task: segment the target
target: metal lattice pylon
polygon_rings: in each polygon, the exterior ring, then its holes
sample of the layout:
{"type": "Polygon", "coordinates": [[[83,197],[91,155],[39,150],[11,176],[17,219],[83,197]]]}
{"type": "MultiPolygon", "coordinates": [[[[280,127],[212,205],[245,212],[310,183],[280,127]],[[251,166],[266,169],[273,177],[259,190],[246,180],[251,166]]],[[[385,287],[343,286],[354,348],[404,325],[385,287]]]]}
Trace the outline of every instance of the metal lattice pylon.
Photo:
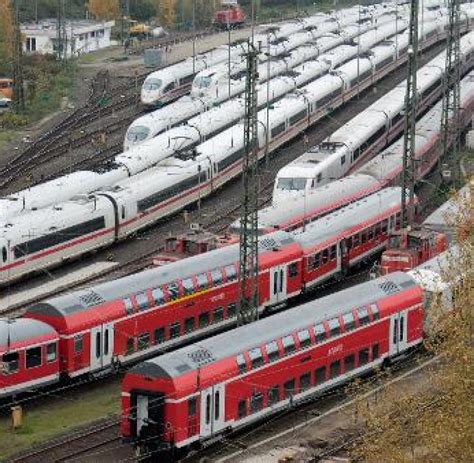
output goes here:
{"type": "Polygon", "coordinates": [[[257,70],[258,60],[258,53],[253,44],[249,42],[247,57],[247,73],[245,98],[246,104],[244,132],[244,141],[245,151],[243,163],[243,189],[240,230],[240,248],[239,297],[237,316],[240,325],[252,322],[258,319],[258,199],[259,184],[258,163],[258,120],[256,83],[258,78],[257,70]]]}
{"type": "Polygon", "coordinates": [[[442,145],[443,153],[450,168],[455,167],[460,147],[460,72],[460,5],[459,0],[449,0],[449,12],[447,32],[446,65],[446,69],[444,82],[442,106],[442,145]]]}
{"type": "Polygon", "coordinates": [[[411,0],[410,5],[409,37],[408,60],[408,71],[405,100],[403,154],[402,186],[401,201],[401,228],[414,225],[414,212],[415,208],[414,199],[414,189],[416,180],[415,159],[416,148],[415,144],[416,126],[417,107],[418,103],[417,98],[417,78],[418,56],[418,0],[411,0]]]}

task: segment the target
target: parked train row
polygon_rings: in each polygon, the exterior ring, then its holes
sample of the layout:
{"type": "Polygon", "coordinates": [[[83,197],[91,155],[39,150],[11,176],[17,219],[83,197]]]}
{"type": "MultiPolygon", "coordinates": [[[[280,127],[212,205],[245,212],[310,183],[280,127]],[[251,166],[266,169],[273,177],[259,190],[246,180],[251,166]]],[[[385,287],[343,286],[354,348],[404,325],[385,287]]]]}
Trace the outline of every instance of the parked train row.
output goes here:
{"type": "Polygon", "coordinates": [[[127,373],[122,383],[122,407],[121,432],[124,439],[134,445],[143,460],[152,461],[176,461],[192,449],[199,449],[201,444],[268,419],[287,409],[316,398],[333,388],[342,385],[387,363],[395,361],[421,344],[427,335],[426,322],[430,314],[430,302],[440,295],[452,304],[451,291],[448,285],[432,287],[434,277],[442,281],[442,277],[431,270],[421,268],[407,273],[397,272],[307,303],[248,325],[141,363],[127,373]]]}
{"type": "MultiPolygon", "coordinates": [[[[268,85],[272,86],[269,92],[273,100],[307,82],[313,78],[309,61],[318,58],[317,62],[326,66],[322,69],[317,68],[314,78],[318,77],[321,72],[330,65],[334,66],[341,63],[344,56],[336,57],[328,56],[327,52],[336,46],[342,51],[346,47],[340,47],[349,40],[357,41],[363,53],[372,45],[377,43],[377,36],[373,33],[369,35],[364,33],[389,22],[394,28],[401,32],[406,26],[406,22],[400,18],[399,24],[393,21],[394,15],[387,14],[377,18],[377,23],[364,23],[360,25],[351,24],[341,25],[341,30],[337,33],[327,34],[315,40],[309,45],[300,47],[278,58],[274,58],[266,64],[259,64],[259,83],[266,81],[268,76],[273,77],[268,85]],[[323,52],[326,57],[324,61],[320,56],[323,52]],[[305,66],[297,66],[304,62],[305,66]],[[284,74],[277,78],[278,74],[284,74]]],[[[206,98],[187,95],[172,103],[137,119],[129,126],[125,135],[124,146],[125,151],[148,140],[169,129],[188,120],[193,117],[214,107],[219,101],[210,94],[206,98]]],[[[214,71],[208,88],[214,87],[218,88],[223,85],[220,72],[214,71]]],[[[218,109],[220,114],[227,114],[233,111],[232,103],[228,102],[221,105],[218,109]]],[[[232,78],[234,88],[245,84],[245,74],[232,78]]],[[[259,100],[260,106],[266,102],[267,93],[259,86],[259,100]]],[[[348,51],[352,51],[353,47],[347,45],[348,51]]],[[[220,98],[221,103],[225,100],[220,98]]],[[[200,79],[199,74],[196,79],[200,79]]]]}
{"type": "MultiPolygon", "coordinates": [[[[60,375],[71,377],[89,374],[96,374],[119,365],[125,365],[146,356],[214,332],[234,323],[238,290],[239,244],[229,246],[122,278],[46,300],[27,309],[21,318],[0,322],[0,356],[2,367],[0,375],[0,396],[8,395],[58,380],[60,375]]],[[[279,231],[260,238],[259,273],[259,306],[261,311],[284,305],[287,301],[333,277],[342,274],[385,248],[390,233],[400,227],[400,187],[385,189],[315,221],[304,230],[291,233],[279,231]]]]}
{"type": "MultiPolygon", "coordinates": [[[[160,166],[117,183],[112,188],[99,191],[95,194],[77,196],[74,200],[12,218],[4,225],[0,245],[1,254],[0,281],[6,283],[38,269],[42,269],[87,252],[110,244],[133,233],[207,195],[240,173],[243,150],[243,131],[241,127],[228,130],[198,147],[198,155],[194,160],[175,157],[163,161],[160,166]]],[[[288,113],[285,117],[292,118],[291,98],[285,107],[279,109],[288,113]]],[[[473,90],[469,82],[463,82],[464,96],[473,90]]],[[[278,133],[272,139],[273,144],[283,143],[278,133]]],[[[270,120],[275,127],[275,117],[270,120]]],[[[293,124],[289,128],[296,131],[293,124]]],[[[324,105],[320,112],[325,113],[324,105]]]]}
{"type": "MultiPolygon", "coordinates": [[[[403,142],[403,137],[401,137],[368,162],[355,170],[352,174],[296,196],[290,192],[286,197],[280,192],[280,200],[259,211],[259,234],[264,234],[279,230],[291,231],[301,227],[321,217],[326,214],[388,186],[394,186],[400,183],[402,170],[403,142]]],[[[438,102],[431,110],[417,122],[415,141],[416,177],[419,181],[424,178],[438,162],[442,153],[441,137],[442,103],[438,102]]],[[[470,91],[463,84],[462,91],[461,129],[471,124],[471,117],[474,110],[474,93],[470,91]]],[[[441,210],[426,220],[425,224],[431,229],[449,234],[450,226],[446,224],[444,214],[441,210]],[[448,227],[444,231],[441,226],[448,227]]],[[[238,220],[230,226],[230,241],[234,241],[239,234],[240,226],[238,220]]],[[[468,86],[473,86],[474,75],[472,71],[462,82],[471,82],[468,86]]]]}
{"type": "MultiPolygon", "coordinates": [[[[189,119],[183,124],[151,137],[154,132],[151,127],[144,126],[142,120],[132,123],[124,143],[125,154],[116,158],[119,163],[124,159],[137,158],[147,152],[160,153],[155,159],[159,160],[190,149],[237,123],[245,116],[245,97],[238,97],[227,101],[219,106],[203,112],[189,119]],[[141,134],[139,138],[143,138],[147,134],[147,139],[140,142],[130,143],[130,130],[135,141],[137,132],[141,134]]],[[[328,73],[335,70],[341,65],[356,57],[359,51],[366,53],[379,43],[395,34],[397,29],[405,29],[406,21],[401,28],[391,22],[363,34],[360,38],[359,45],[340,45],[329,52],[321,55],[316,60],[308,60],[296,67],[292,66],[299,63],[302,57],[307,55],[298,51],[294,53],[295,59],[291,59],[293,55],[280,61],[275,61],[272,65],[276,73],[282,73],[292,63],[291,74],[275,78],[268,82],[268,88],[264,85],[257,87],[257,99],[259,108],[263,108],[268,101],[272,104],[286,95],[328,73]]],[[[169,115],[168,107],[164,107],[162,111],[169,115]]],[[[340,41],[332,38],[325,43],[340,41]]],[[[186,100],[185,107],[192,107],[186,100]]],[[[242,76],[241,82],[244,83],[246,77],[242,76]]]]}
{"type": "MultiPolygon", "coordinates": [[[[291,197],[305,195],[317,188],[354,171],[394,139],[403,129],[403,119],[404,97],[406,90],[406,82],[404,81],[333,133],[322,142],[282,168],[277,174],[273,194],[273,201],[277,202],[291,197]]],[[[417,72],[418,109],[420,115],[435,102],[441,94],[444,73],[446,52],[443,52],[417,72]]],[[[462,38],[463,53],[461,75],[471,69],[474,61],[474,32],[470,32],[462,38]]]]}
{"type": "MultiPolygon", "coordinates": [[[[191,56],[185,60],[152,73],[145,80],[141,92],[141,100],[144,105],[157,106],[170,102],[186,93],[190,90],[195,75],[202,70],[227,61],[230,53],[231,59],[236,59],[247,51],[247,45],[244,40],[231,45],[230,51],[228,46],[222,46],[205,53],[197,55],[194,60],[191,56]]],[[[302,19],[282,23],[275,26],[265,26],[263,31],[255,36],[255,43],[260,43],[264,48],[270,42],[272,55],[277,55],[287,50],[286,42],[288,38],[301,32],[322,29],[327,31],[337,27],[337,18],[352,17],[354,21],[358,16],[358,9],[353,7],[342,10],[337,16],[331,14],[318,14],[302,19]]],[[[383,9],[382,5],[368,8],[366,11],[377,11],[383,9]]]]}

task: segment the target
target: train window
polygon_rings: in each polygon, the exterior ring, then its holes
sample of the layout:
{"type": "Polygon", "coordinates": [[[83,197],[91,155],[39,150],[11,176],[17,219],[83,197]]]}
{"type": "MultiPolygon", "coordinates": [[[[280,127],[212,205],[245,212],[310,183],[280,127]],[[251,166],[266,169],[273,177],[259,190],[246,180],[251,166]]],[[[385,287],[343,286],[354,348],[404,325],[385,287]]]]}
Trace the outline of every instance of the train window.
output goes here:
{"type": "Polygon", "coordinates": [[[191,318],[186,318],[184,324],[185,333],[189,333],[193,331],[194,329],[194,317],[189,317],[191,318]]]}
{"type": "Polygon", "coordinates": [[[380,316],[378,307],[375,305],[371,305],[372,317],[373,320],[379,320],[380,316]]]}
{"type": "Polygon", "coordinates": [[[146,293],[140,293],[136,295],[136,300],[138,307],[138,308],[140,311],[145,310],[148,308],[149,308],[149,302],[148,297],[146,293]]]}
{"type": "Polygon", "coordinates": [[[347,372],[353,370],[355,367],[355,356],[354,354],[350,354],[344,358],[344,372],[347,372]]]}
{"type": "Polygon", "coordinates": [[[108,355],[109,351],[109,329],[106,329],[104,332],[104,349],[103,353],[104,355],[108,355]]]}
{"type": "Polygon", "coordinates": [[[338,360],[333,362],[332,362],[330,366],[330,379],[337,377],[339,374],[340,376],[340,361],[338,360]]]}
{"type": "Polygon", "coordinates": [[[328,261],[329,253],[328,249],[326,249],[322,251],[321,256],[321,265],[323,265],[327,263],[328,261]]]}
{"type": "Polygon", "coordinates": [[[154,330],[154,343],[157,344],[163,343],[165,340],[165,328],[163,327],[161,327],[154,330]]]}
{"type": "Polygon", "coordinates": [[[404,337],[404,316],[400,317],[400,323],[399,332],[400,330],[399,336],[399,340],[402,341],[403,341],[404,337]]]}
{"type": "Polygon", "coordinates": [[[121,215],[122,219],[125,219],[126,214],[126,210],[124,205],[122,205],[121,210],[121,215]]]}
{"type": "Polygon", "coordinates": [[[198,287],[199,290],[203,290],[208,288],[209,286],[207,275],[208,274],[203,273],[196,276],[197,283],[198,287]]]}
{"type": "Polygon", "coordinates": [[[317,179],[317,183],[320,183],[322,179],[322,173],[320,173],[322,172],[318,173],[317,177],[316,181],[317,179]]]}
{"type": "Polygon", "coordinates": [[[269,361],[272,362],[278,360],[280,356],[277,342],[273,341],[266,344],[265,347],[268,357],[269,361]]]}
{"type": "Polygon", "coordinates": [[[369,361],[369,348],[362,348],[364,349],[359,350],[359,366],[361,366],[366,365],[369,361]]]}
{"type": "Polygon", "coordinates": [[[187,279],[182,280],[182,284],[184,291],[184,295],[191,295],[195,292],[193,280],[190,278],[189,278],[187,279]]]}
{"type": "Polygon", "coordinates": [[[199,328],[203,328],[209,325],[209,312],[204,312],[199,315],[199,328]]]}
{"type": "Polygon", "coordinates": [[[83,348],[83,336],[81,335],[75,335],[74,338],[74,351],[76,354],[82,352],[83,348]]]}
{"type": "Polygon", "coordinates": [[[300,344],[300,348],[304,349],[305,348],[311,345],[311,341],[310,337],[309,330],[303,330],[297,333],[300,344]]]}
{"type": "Polygon", "coordinates": [[[326,368],[327,367],[323,366],[318,368],[315,370],[315,385],[318,385],[324,383],[326,380],[326,368]]]}
{"type": "Polygon", "coordinates": [[[383,221],[381,225],[381,229],[382,233],[387,233],[388,227],[388,220],[387,219],[383,220],[383,221]]]}
{"type": "Polygon", "coordinates": [[[232,303],[228,305],[227,312],[227,317],[230,318],[235,317],[236,315],[236,304],[234,303],[232,303]]]}
{"type": "Polygon", "coordinates": [[[290,335],[282,338],[282,342],[284,349],[285,355],[289,355],[296,351],[294,339],[292,335],[290,335]]]}
{"type": "Polygon", "coordinates": [[[372,225],[368,230],[368,238],[369,240],[373,240],[374,236],[374,228],[372,225]]]}
{"type": "Polygon", "coordinates": [[[337,256],[337,252],[336,245],[333,245],[330,249],[330,260],[335,260],[337,256]]]}
{"type": "Polygon", "coordinates": [[[362,244],[366,243],[367,239],[367,232],[364,230],[365,231],[361,232],[361,244],[362,244]]]}
{"type": "Polygon", "coordinates": [[[197,402],[196,397],[191,397],[193,398],[188,399],[188,417],[192,417],[196,415],[197,409],[197,402]]]}
{"type": "Polygon", "coordinates": [[[271,406],[279,402],[279,386],[277,385],[272,387],[271,387],[268,392],[268,406],[271,406]]]}
{"type": "Polygon", "coordinates": [[[129,315],[133,313],[133,304],[130,298],[126,297],[128,298],[124,298],[123,301],[125,308],[125,313],[129,315]]]}
{"type": "Polygon", "coordinates": [[[296,277],[298,274],[298,265],[297,263],[293,263],[289,265],[288,269],[289,277],[292,278],[296,277]]]}
{"type": "Polygon", "coordinates": [[[328,323],[330,331],[330,337],[339,335],[341,331],[340,327],[340,323],[338,318],[333,318],[328,321],[328,323]]]}
{"type": "Polygon", "coordinates": [[[342,155],[340,159],[341,165],[341,166],[345,164],[346,160],[346,156],[344,154],[343,157],[342,155]]]}
{"type": "Polygon", "coordinates": [[[145,332],[145,333],[140,334],[137,339],[137,346],[138,350],[144,350],[148,348],[150,344],[150,334],[149,332],[145,332]]]}
{"type": "Polygon", "coordinates": [[[256,413],[263,409],[263,393],[260,393],[252,395],[250,402],[250,409],[251,413],[256,413]]]}
{"type": "Polygon", "coordinates": [[[129,337],[127,338],[126,349],[126,354],[129,355],[133,353],[134,353],[135,350],[134,337],[129,337]]]}
{"type": "Polygon", "coordinates": [[[264,364],[262,352],[260,347],[258,347],[248,351],[249,359],[250,357],[251,365],[252,369],[256,369],[264,364]]]}
{"type": "Polygon", "coordinates": [[[321,255],[322,254],[319,253],[315,254],[314,259],[313,268],[316,269],[320,266],[321,255]]]}
{"type": "Polygon", "coordinates": [[[377,343],[372,346],[372,361],[379,358],[379,344],[377,343]]]}
{"type": "Polygon", "coordinates": [[[300,376],[300,392],[304,392],[306,390],[310,389],[311,385],[311,373],[308,372],[300,376]]]}
{"type": "Polygon", "coordinates": [[[295,379],[293,379],[286,381],[284,384],[284,398],[287,399],[294,395],[296,391],[295,383],[295,379]]]}
{"type": "Polygon", "coordinates": [[[352,237],[348,237],[350,238],[347,238],[345,242],[346,242],[346,246],[347,250],[353,249],[352,248],[352,237]]]}
{"type": "Polygon", "coordinates": [[[177,283],[175,282],[167,285],[167,288],[169,296],[170,301],[172,301],[176,300],[179,296],[179,287],[177,283]]]}
{"type": "Polygon", "coordinates": [[[375,236],[379,236],[381,231],[381,223],[377,223],[374,228],[374,230],[375,236]]]}
{"type": "Polygon", "coordinates": [[[6,247],[2,247],[2,259],[4,263],[7,261],[7,251],[6,247]]]}
{"type": "Polygon", "coordinates": [[[171,324],[169,330],[169,334],[171,340],[180,336],[180,323],[178,322],[174,322],[176,323],[171,324]]]}
{"type": "Polygon", "coordinates": [[[401,214],[399,211],[396,215],[396,224],[397,228],[399,228],[401,223],[401,214]]]}
{"type": "Polygon", "coordinates": [[[366,307],[362,307],[357,309],[358,316],[359,320],[359,325],[361,326],[365,325],[369,323],[369,316],[368,311],[366,307]]]}
{"type": "Polygon", "coordinates": [[[5,375],[12,374],[18,371],[19,369],[19,353],[17,352],[11,352],[3,355],[2,358],[3,372],[5,375]]]}
{"type": "Polygon", "coordinates": [[[55,343],[51,343],[46,346],[46,359],[48,363],[51,362],[55,361],[57,357],[57,344],[55,343]]]}
{"type": "Polygon", "coordinates": [[[228,282],[235,280],[237,278],[237,274],[234,265],[229,265],[225,267],[225,270],[228,282]]]}
{"type": "Polygon", "coordinates": [[[210,422],[211,404],[211,396],[209,393],[206,397],[206,401],[205,418],[206,424],[209,424],[210,422]]]}
{"type": "Polygon", "coordinates": [[[161,288],[156,288],[152,290],[152,295],[153,299],[155,302],[156,306],[159,306],[164,304],[165,303],[164,294],[161,288]]]}
{"type": "Polygon", "coordinates": [[[238,401],[238,418],[241,419],[245,417],[247,413],[247,408],[246,401],[245,399],[238,401]]]}
{"type": "Polygon", "coordinates": [[[219,323],[223,321],[224,316],[222,307],[219,307],[213,310],[213,323],[219,323]]]}
{"type": "Polygon", "coordinates": [[[343,315],[343,320],[345,328],[346,331],[353,330],[355,327],[355,321],[354,317],[352,313],[347,313],[343,315]]]}
{"type": "Polygon", "coordinates": [[[319,324],[314,326],[314,331],[315,339],[316,343],[323,342],[326,338],[326,331],[323,325],[321,324],[319,324]]]}
{"type": "Polygon", "coordinates": [[[353,247],[358,247],[360,243],[360,236],[361,235],[358,234],[354,235],[353,240],[353,247]]]}
{"type": "Polygon", "coordinates": [[[25,362],[26,368],[32,368],[40,366],[42,362],[42,350],[40,346],[36,347],[34,347],[26,350],[25,362]]]}
{"type": "Polygon", "coordinates": [[[242,374],[246,372],[246,363],[245,358],[242,354],[238,354],[236,359],[239,370],[240,373],[242,374]]]}
{"type": "Polygon", "coordinates": [[[219,419],[220,413],[220,391],[216,391],[214,397],[214,419],[217,420],[219,419]]]}
{"type": "Polygon", "coordinates": [[[214,286],[218,286],[222,284],[223,279],[222,272],[218,269],[217,269],[210,272],[211,274],[211,278],[214,286]]]}
{"type": "Polygon", "coordinates": [[[98,332],[96,334],[95,346],[96,350],[95,354],[97,359],[99,359],[101,356],[101,334],[102,333],[98,332]]]}

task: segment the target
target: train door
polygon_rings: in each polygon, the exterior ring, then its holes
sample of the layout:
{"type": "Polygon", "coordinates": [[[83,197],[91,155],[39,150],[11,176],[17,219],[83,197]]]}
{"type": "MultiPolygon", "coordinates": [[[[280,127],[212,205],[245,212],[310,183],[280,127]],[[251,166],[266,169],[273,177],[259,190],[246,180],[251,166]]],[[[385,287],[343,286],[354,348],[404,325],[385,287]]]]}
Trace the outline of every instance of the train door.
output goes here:
{"type": "Polygon", "coordinates": [[[407,349],[407,345],[408,311],[403,311],[393,315],[390,320],[390,347],[389,352],[390,356],[395,356],[403,352],[407,349]]]}
{"type": "Polygon", "coordinates": [[[201,394],[200,433],[201,437],[207,437],[217,433],[225,427],[225,392],[223,383],[205,389],[201,394]]]}
{"type": "Polygon", "coordinates": [[[147,424],[148,418],[148,414],[149,396],[137,394],[136,411],[136,435],[139,437],[143,427],[147,424]]]}
{"type": "Polygon", "coordinates": [[[90,356],[91,360],[90,365],[92,371],[104,368],[111,364],[113,353],[113,324],[105,324],[93,328],[91,331],[91,340],[90,347],[91,345],[90,356]]]}
{"type": "Polygon", "coordinates": [[[286,300],[287,288],[286,268],[285,264],[280,266],[275,266],[270,269],[270,276],[269,301],[271,305],[281,302],[286,300]]]}

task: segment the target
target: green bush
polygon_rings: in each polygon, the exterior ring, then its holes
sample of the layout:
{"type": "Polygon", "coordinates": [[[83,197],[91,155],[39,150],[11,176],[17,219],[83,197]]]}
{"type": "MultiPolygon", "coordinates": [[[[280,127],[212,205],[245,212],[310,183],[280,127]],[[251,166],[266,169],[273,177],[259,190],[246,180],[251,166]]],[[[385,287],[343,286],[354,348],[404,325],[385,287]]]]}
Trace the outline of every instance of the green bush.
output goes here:
{"type": "Polygon", "coordinates": [[[6,112],[1,114],[0,115],[0,127],[7,129],[13,129],[23,127],[28,124],[28,118],[25,116],[13,113],[14,112],[6,112]]]}

